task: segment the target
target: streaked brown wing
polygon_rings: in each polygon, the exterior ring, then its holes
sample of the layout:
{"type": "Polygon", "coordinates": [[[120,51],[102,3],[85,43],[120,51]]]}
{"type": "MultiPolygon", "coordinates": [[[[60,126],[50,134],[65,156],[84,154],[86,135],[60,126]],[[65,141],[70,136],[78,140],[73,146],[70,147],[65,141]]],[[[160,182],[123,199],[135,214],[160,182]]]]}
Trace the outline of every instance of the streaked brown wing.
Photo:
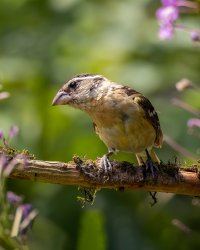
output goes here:
{"type": "Polygon", "coordinates": [[[146,117],[152,125],[155,130],[156,133],[155,146],[160,147],[162,146],[163,139],[163,135],[161,130],[160,123],[157,113],[154,108],[150,101],[144,96],[140,93],[130,88],[125,86],[123,89],[127,95],[128,97],[132,96],[135,103],[137,103],[144,111],[146,117]]]}

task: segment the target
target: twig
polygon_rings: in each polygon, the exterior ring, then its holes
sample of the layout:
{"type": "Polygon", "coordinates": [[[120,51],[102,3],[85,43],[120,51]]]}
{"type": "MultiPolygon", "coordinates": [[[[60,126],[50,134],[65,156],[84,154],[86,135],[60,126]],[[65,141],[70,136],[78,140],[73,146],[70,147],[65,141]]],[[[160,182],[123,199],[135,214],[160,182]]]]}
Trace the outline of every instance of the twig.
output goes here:
{"type": "Polygon", "coordinates": [[[200,112],[199,110],[184,102],[176,98],[173,98],[171,101],[173,105],[174,105],[183,109],[184,110],[185,110],[190,113],[194,114],[195,116],[200,117],[200,112]]]}
{"type": "MultiPolygon", "coordinates": [[[[17,163],[9,177],[16,179],[36,181],[58,184],[79,186],[88,188],[103,189],[101,188],[122,189],[140,189],[152,192],[166,192],[196,196],[200,196],[200,184],[199,173],[200,163],[197,162],[196,164],[190,167],[179,166],[177,163],[172,163],[162,164],[159,166],[160,170],[157,175],[153,178],[150,173],[143,175],[144,168],[136,166],[128,162],[120,162],[112,161],[113,172],[108,175],[99,170],[100,165],[100,161],[98,158],[96,161],[81,159],[78,156],[74,157],[72,162],[65,163],[63,162],[45,161],[28,159],[25,161],[22,159],[17,159],[17,163]]],[[[5,151],[0,150],[0,154],[6,154],[5,151]]],[[[12,161],[12,157],[8,156],[6,157],[11,159],[12,161]]]]}
{"type": "Polygon", "coordinates": [[[197,157],[191,152],[189,151],[185,148],[179,144],[173,139],[169,136],[165,134],[164,135],[164,140],[168,145],[179,153],[183,155],[184,156],[188,157],[188,158],[193,160],[196,161],[197,161],[197,157]]]}

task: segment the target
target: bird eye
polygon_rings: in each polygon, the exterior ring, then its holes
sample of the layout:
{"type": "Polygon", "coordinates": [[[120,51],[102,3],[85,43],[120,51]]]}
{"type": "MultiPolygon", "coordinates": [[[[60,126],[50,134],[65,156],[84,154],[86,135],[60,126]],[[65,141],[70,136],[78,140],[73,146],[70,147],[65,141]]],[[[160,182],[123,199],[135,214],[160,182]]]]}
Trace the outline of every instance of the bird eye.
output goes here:
{"type": "Polygon", "coordinates": [[[69,86],[70,88],[75,89],[77,86],[78,82],[76,81],[74,81],[70,83],[69,86]]]}

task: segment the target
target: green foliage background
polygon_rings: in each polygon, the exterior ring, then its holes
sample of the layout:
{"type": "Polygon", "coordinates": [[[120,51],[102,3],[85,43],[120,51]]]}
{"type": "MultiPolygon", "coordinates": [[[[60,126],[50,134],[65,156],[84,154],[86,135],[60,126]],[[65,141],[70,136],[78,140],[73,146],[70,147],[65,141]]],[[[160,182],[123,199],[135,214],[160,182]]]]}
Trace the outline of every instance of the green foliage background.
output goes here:
{"type": "MultiPolygon", "coordinates": [[[[95,158],[103,155],[107,149],[95,134],[90,121],[86,114],[68,107],[51,107],[52,99],[64,81],[76,74],[86,72],[102,74],[115,81],[129,85],[149,97],[159,113],[163,131],[199,157],[199,139],[187,133],[187,121],[192,115],[172,105],[170,101],[172,97],[178,97],[196,107],[200,108],[199,95],[191,90],[181,94],[176,92],[175,83],[184,77],[190,79],[198,85],[200,81],[199,71],[200,67],[200,52],[199,47],[194,46],[187,34],[179,32],[172,41],[160,41],[157,36],[158,26],[154,13],[160,2],[147,0],[102,1],[92,0],[0,0],[0,80],[3,90],[11,92],[11,97],[0,103],[0,128],[7,132],[12,124],[18,125],[20,129],[20,135],[11,145],[20,149],[27,149],[38,158],[46,160],[70,161],[74,154],[95,158]]],[[[126,191],[122,193],[112,190],[106,190],[99,192],[94,205],[83,208],[76,200],[78,192],[76,187],[71,187],[13,180],[9,184],[9,188],[19,194],[23,194],[26,201],[32,203],[34,207],[39,208],[40,213],[29,236],[28,243],[32,249],[43,250],[64,249],[93,250],[115,249],[120,250],[145,249],[199,249],[200,243],[199,235],[200,231],[200,213],[199,202],[195,203],[192,197],[169,194],[159,194],[159,203],[151,209],[149,204],[150,198],[146,192],[138,191],[126,191]],[[180,220],[191,229],[191,233],[187,233],[173,225],[174,218],[180,220]]],[[[158,153],[163,161],[174,160],[175,154],[181,162],[190,161],[172,150],[168,145],[164,144],[162,149],[158,153]]],[[[181,21],[192,27],[198,26],[200,16],[184,15],[181,21]]],[[[132,155],[120,154],[115,158],[133,161],[135,160],[132,155]]]]}

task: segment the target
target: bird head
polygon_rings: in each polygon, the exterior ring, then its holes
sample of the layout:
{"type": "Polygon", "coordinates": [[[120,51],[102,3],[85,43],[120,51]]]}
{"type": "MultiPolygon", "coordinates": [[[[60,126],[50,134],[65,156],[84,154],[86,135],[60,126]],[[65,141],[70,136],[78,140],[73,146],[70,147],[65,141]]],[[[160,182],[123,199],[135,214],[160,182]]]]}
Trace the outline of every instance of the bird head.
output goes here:
{"type": "Polygon", "coordinates": [[[80,108],[82,104],[83,106],[87,104],[92,100],[98,98],[99,95],[108,89],[108,86],[110,82],[108,79],[100,75],[92,74],[81,74],[75,76],[64,84],[53,99],[52,105],[68,105],[80,108]]]}

